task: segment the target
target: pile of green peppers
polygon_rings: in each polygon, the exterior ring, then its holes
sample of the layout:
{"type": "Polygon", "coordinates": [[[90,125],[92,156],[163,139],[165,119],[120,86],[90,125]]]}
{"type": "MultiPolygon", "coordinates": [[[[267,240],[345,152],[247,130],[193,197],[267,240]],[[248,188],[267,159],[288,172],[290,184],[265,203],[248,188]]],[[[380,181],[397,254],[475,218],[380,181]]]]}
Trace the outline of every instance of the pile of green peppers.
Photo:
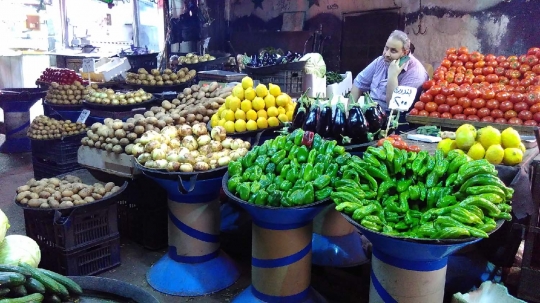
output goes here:
{"type": "Polygon", "coordinates": [[[390,142],[385,141],[382,147],[369,147],[361,158],[353,156],[339,169],[343,174],[343,179],[336,182],[336,191],[331,194],[332,200],[337,204],[336,210],[347,214],[364,227],[371,230],[394,236],[424,239],[451,239],[467,237],[487,238],[489,232],[496,228],[496,219],[511,220],[511,201],[514,190],[506,186],[498,177],[498,173],[494,166],[486,160],[475,160],[457,151],[452,151],[445,157],[442,151],[438,150],[432,155],[425,151],[411,152],[394,148],[390,142]]]}
{"type": "Polygon", "coordinates": [[[340,178],[338,174],[340,165],[344,165],[351,156],[342,146],[338,146],[336,141],[327,141],[317,134],[307,143],[304,137],[304,131],[300,128],[287,135],[280,135],[274,139],[265,141],[262,145],[256,146],[243,157],[229,163],[228,170],[229,179],[227,185],[229,191],[240,199],[260,206],[283,207],[294,207],[306,205],[329,198],[333,191],[333,187],[340,178]]]}

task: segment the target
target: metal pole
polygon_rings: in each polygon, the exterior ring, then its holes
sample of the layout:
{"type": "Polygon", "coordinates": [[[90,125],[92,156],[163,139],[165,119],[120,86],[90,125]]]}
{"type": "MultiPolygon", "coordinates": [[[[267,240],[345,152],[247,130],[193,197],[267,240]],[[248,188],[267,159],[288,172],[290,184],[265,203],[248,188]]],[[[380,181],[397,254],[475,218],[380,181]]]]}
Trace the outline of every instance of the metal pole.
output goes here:
{"type": "Polygon", "coordinates": [[[59,0],[60,15],[61,21],[61,29],[63,46],[65,47],[69,47],[69,26],[67,17],[66,2],[65,0],[59,0]]]}
{"type": "Polygon", "coordinates": [[[162,58],[162,62],[164,62],[164,68],[168,67],[167,66],[167,63],[169,59],[169,55],[171,51],[171,46],[169,34],[170,28],[169,29],[170,11],[170,4],[169,0],[163,0],[163,10],[164,30],[165,40],[163,54],[164,58],[162,58]]]}
{"type": "Polygon", "coordinates": [[[134,0],[132,1],[133,5],[133,26],[132,24],[133,30],[133,43],[135,47],[139,47],[139,33],[140,21],[139,4],[139,0],[134,0]]]}

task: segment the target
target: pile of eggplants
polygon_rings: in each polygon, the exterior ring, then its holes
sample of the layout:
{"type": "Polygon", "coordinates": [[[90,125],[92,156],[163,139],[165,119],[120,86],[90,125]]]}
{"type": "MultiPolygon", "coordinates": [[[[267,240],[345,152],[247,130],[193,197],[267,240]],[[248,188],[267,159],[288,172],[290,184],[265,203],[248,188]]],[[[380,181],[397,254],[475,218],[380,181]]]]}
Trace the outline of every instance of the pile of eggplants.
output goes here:
{"type": "Polygon", "coordinates": [[[305,131],[311,131],[317,133],[324,138],[337,140],[341,145],[366,143],[374,140],[374,134],[386,127],[387,116],[377,103],[371,103],[363,109],[357,101],[349,100],[348,108],[341,102],[338,103],[334,111],[328,101],[324,106],[320,106],[319,98],[316,98],[312,103],[304,94],[298,99],[298,103],[293,114],[292,129],[302,128],[305,131]]]}
{"type": "Polygon", "coordinates": [[[250,56],[251,61],[246,65],[249,67],[262,67],[275,65],[296,62],[303,56],[299,53],[288,51],[285,55],[280,55],[276,53],[266,52],[261,52],[257,54],[250,56]]]}

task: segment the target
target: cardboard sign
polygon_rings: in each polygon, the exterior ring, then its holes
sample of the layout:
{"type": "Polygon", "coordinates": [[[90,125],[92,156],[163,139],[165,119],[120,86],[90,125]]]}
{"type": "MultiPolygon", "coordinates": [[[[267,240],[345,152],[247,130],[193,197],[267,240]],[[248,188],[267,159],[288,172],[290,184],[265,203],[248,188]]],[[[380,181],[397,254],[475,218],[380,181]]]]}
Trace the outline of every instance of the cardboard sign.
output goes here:
{"type": "Polygon", "coordinates": [[[82,69],[84,73],[91,73],[95,71],[95,63],[94,59],[90,58],[86,58],[82,60],[82,69]]]}
{"type": "Polygon", "coordinates": [[[90,115],[90,111],[86,109],[84,109],[81,113],[77,120],[77,122],[81,123],[85,123],[85,122],[89,116],[90,115]]]}
{"type": "Polygon", "coordinates": [[[399,86],[394,89],[389,105],[389,109],[395,109],[399,111],[408,111],[413,103],[416,96],[417,88],[404,86],[399,86]]]}

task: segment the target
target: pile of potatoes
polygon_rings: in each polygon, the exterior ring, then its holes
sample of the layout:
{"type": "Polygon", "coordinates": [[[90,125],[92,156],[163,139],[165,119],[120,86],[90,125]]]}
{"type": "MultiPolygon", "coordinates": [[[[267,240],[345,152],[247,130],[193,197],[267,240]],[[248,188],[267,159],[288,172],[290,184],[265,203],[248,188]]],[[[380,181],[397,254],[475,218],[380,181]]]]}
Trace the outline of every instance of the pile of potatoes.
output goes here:
{"type": "Polygon", "coordinates": [[[114,120],[110,118],[105,119],[103,124],[98,122],[93,124],[87,132],[86,137],[82,138],[81,143],[82,145],[101,149],[119,154],[124,153],[133,146],[146,130],[144,126],[136,123],[136,118],[131,118],[124,122],[118,119],[114,120]]]}
{"type": "Polygon", "coordinates": [[[184,56],[180,56],[179,59],[179,63],[182,64],[197,64],[195,63],[203,62],[212,61],[216,59],[215,57],[208,54],[202,55],[200,56],[196,54],[192,53],[189,53],[184,56]]]}
{"type": "Polygon", "coordinates": [[[16,202],[29,207],[38,208],[68,208],[94,202],[106,197],[120,190],[120,187],[111,182],[105,184],[97,183],[91,185],[83,184],[80,178],[70,175],[60,178],[46,178],[39,180],[32,178],[24,185],[17,188],[16,202]]]}
{"type": "Polygon", "coordinates": [[[187,68],[181,68],[178,72],[174,73],[171,69],[165,69],[162,74],[158,69],[152,69],[150,73],[143,68],[139,68],[137,73],[127,73],[127,78],[126,83],[130,84],[141,85],[157,86],[161,86],[168,85],[166,86],[178,85],[189,81],[196,77],[196,70],[190,70],[187,68]]]}
{"type": "Polygon", "coordinates": [[[82,104],[83,96],[87,94],[88,90],[78,81],[74,81],[72,85],[62,85],[56,82],[52,82],[48,90],[47,94],[45,98],[47,101],[49,103],[61,105],[75,105],[82,104]]]}
{"type": "Polygon", "coordinates": [[[27,132],[27,136],[32,139],[39,140],[44,140],[59,139],[63,137],[81,134],[85,132],[87,128],[85,124],[77,122],[75,123],[69,120],[58,120],[41,115],[35,118],[32,122],[27,132]]]}

